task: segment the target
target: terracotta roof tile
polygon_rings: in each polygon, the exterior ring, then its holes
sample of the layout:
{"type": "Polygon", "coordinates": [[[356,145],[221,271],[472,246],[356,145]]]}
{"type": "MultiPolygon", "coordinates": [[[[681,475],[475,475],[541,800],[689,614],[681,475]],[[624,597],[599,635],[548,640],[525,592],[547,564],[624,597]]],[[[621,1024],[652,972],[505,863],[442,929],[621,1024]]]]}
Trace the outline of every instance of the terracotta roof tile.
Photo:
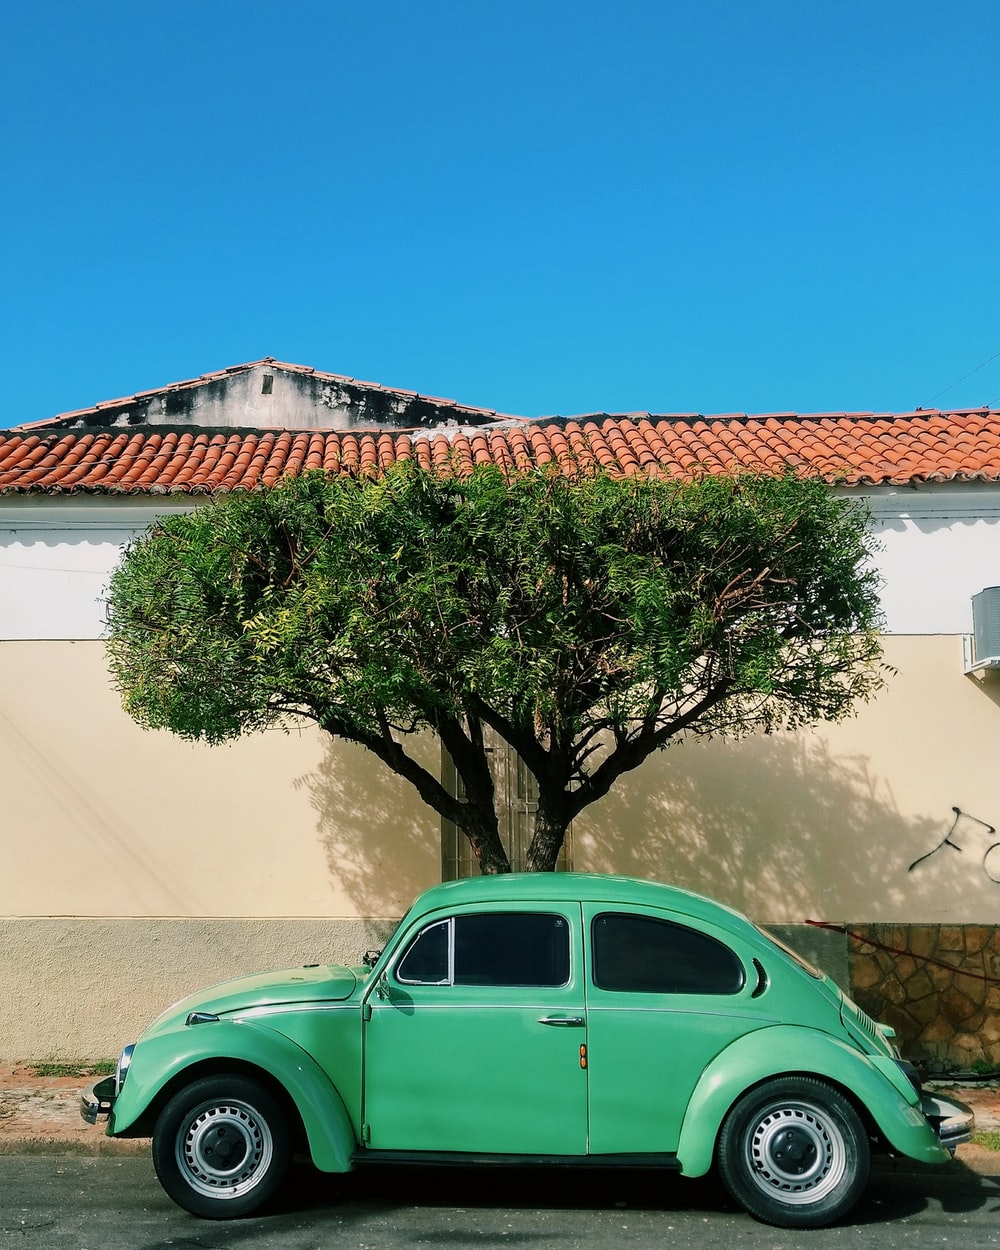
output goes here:
{"type": "Polygon", "coordinates": [[[986,410],[934,411],[901,414],[729,415],[718,417],[637,414],[530,420],[498,419],[484,425],[432,430],[218,431],[150,426],[126,429],[28,430],[0,432],[0,493],[35,494],[195,494],[250,490],[314,468],[332,473],[373,474],[407,458],[442,472],[465,474],[476,464],[494,463],[509,471],[550,463],[569,476],[604,471],[621,475],[671,476],[726,472],[738,467],[778,472],[788,467],[849,484],[903,484],[934,481],[1000,481],[1000,412],[986,410]]]}

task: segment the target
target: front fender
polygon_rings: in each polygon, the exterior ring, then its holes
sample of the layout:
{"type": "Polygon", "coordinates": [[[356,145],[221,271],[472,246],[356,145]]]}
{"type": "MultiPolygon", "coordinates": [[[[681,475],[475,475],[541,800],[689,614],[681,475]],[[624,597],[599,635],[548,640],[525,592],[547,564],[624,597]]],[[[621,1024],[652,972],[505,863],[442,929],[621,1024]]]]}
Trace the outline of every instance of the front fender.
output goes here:
{"type": "Polygon", "coordinates": [[[223,1020],[175,1029],[143,1039],[136,1045],[124,1084],[111,1110],[107,1131],[110,1136],[143,1135],[148,1111],[172,1091],[169,1087],[182,1085],[185,1071],[209,1062],[217,1071],[230,1061],[251,1065],[268,1074],[284,1088],[301,1116],[313,1162],[320,1171],[347,1172],[356,1146],[356,1136],[340,1094],[322,1069],[301,1047],[283,1035],[255,1023],[223,1020]]]}
{"type": "Polygon", "coordinates": [[[794,1074],[811,1076],[836,1084],[867,1109],[880,1132],[896,1151],[926,1163],[946,1162],[949,1157],[920,1108],[918,1095],[891,1057],[867,1056],[829,1034],[801,1027],[777,1025],[742,1036],[719,1054],[704,1071],[690,1098],[681,1128],[678,1157],[683,1173],[692,1177],[706,1174],[712,1165],[719,1130],[731,1107],[745,1091],[768,1079],[794,1074]]]}

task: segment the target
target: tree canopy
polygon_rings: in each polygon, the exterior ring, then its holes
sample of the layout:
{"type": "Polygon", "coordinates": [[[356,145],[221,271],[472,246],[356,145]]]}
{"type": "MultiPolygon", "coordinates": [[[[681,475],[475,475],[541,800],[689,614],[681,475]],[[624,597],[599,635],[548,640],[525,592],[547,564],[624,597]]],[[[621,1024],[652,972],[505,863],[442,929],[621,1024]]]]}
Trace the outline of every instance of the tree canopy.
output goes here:
{"type": "Polygon", "coordinates": [[[108,608],[110,666],[125,708],[139,724],[214,743],[301,717],[366,748],[415,787],[423,800],[467,834],[483,872],[510,869],[500,837],[485,732],[489,728],[517,752],[538,784],[538,809],[525,869],[552,869],[571,819],[656,751],[688,735],[739,735],[840,719],[881,687],[877,588],[865,515],[815,478],[746,474],[670,481],[598,474],[572,480],[544,468],[507,476],[493,465],[456,479],[404,463],[373,479],[311,473],[258,493],[232,493],[187,514],[165,517],[129,546],[111,580],[108,608]],[[411,734],[436,732],[453,759],[463,793],[455,795],[408,750],[411,734]]]}

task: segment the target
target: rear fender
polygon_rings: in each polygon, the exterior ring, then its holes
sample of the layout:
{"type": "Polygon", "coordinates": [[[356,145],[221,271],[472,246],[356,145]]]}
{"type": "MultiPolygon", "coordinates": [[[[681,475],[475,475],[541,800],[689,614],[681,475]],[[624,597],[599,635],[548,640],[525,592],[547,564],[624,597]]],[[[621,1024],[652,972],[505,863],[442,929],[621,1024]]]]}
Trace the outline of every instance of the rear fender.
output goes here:
{"type": "Polygon", "coordinates": [[[313,1162],[320,1171],[347,1172],[356,1146],[356,1135],[338,1090],[309,1054],[284,1035],[253,1023],[221,1020],[173,1030],[144,1039],[136,1045],[123,1087],[112,1108],[107,1133],[112,1136],[143,1135],[149,1131],[148,1114],[185,1084],[184,1074],[191,1069],[192,1081],[209,1065],[217,1071],[225,1070],[227,1061],[256,1068],[283,1087],[301,1117],[313,1162]]]}
{"type": "Polygon", "coordinates": [[[867,1111],[880,1133],[896,1151],[926,1163],[946,1162],[949,1156],[920,1109],[918,1094],[892,1059],[887,1056],[867,1056],[827,1033],[795,1026],[774,1026],[745,1035],[724,1050],[707,1066],[694,1090],[681,1127],[678,1156],[682,1171],[689,1176],[705,1175],[712,1166],[719,1131],[729,1111],[743,1093],[766,1080],[795,1074],[811,1076],[838,1086],[855,1102],[867,1111]]]}

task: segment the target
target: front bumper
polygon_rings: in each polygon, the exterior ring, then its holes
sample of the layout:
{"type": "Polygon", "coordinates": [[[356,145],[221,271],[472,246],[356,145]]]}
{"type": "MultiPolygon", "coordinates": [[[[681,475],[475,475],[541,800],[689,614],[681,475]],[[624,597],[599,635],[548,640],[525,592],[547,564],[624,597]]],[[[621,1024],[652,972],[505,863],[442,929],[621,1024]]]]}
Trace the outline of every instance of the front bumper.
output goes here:
{"type": "Polygon", "coordinates": [[[89,1124],[96,1124],[109,1118],[116,1098],[116,1076],[108,1076],[90,1086],[80,1094],[80,1112],[83,1119],[89,1124]]]}
{"type": "Polygon", "coordinates": [[[970,1140],[975,1126],[974,1110],[959,1101],[937,1093],[931,1093],[925,1090],[921,1095],[921,1109],[937,1135],[942,1146],[953,1154],[958,1145],[970,1140]]]}

